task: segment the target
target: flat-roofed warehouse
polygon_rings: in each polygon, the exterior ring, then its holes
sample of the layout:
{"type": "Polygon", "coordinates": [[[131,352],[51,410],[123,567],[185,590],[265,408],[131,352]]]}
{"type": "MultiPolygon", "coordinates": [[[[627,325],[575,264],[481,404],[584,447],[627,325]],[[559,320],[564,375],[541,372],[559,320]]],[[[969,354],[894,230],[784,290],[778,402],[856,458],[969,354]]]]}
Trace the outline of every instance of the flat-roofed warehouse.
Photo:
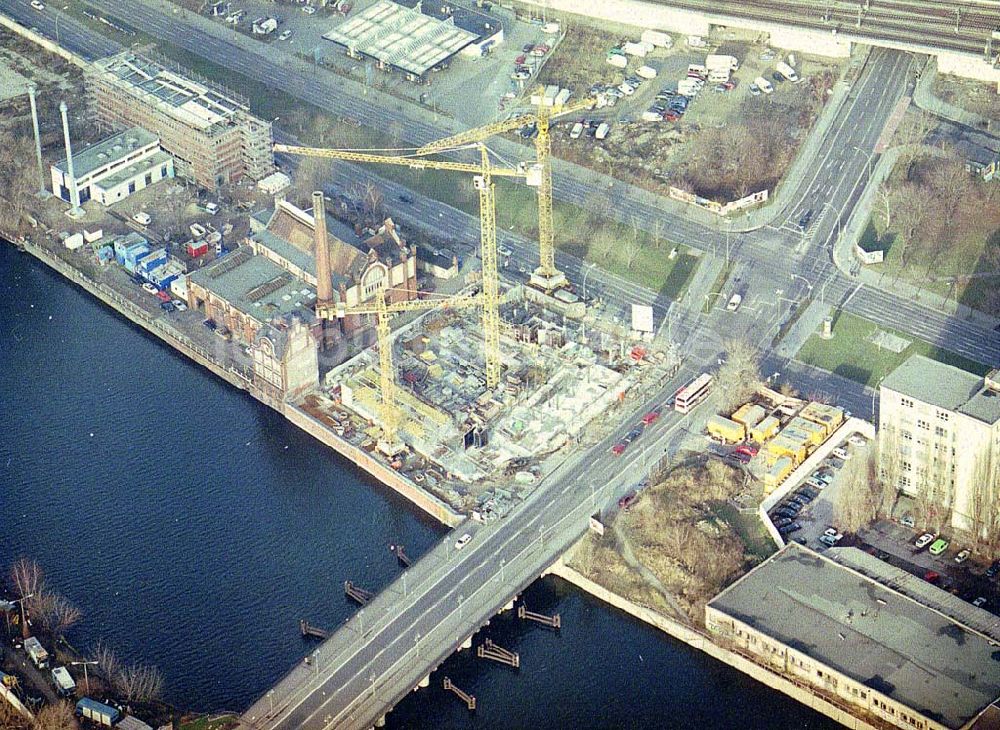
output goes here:
{"type": "Polygon", "coordinates": [[[388,0],[380,0],[355,16],[344,21],[323,35],[323,38],[344,47],[351,56],[374,59],[380,68],[392,68],[403,72],[412,80],[422,80],[427,72],[458,53],[475,56],[484,55],[494,45],[503,41],[503,27],[500,20],[485,12],[449,4],[444,10],[424,9],[422,3],[416,2],[413,7],[388,0]]]}
{"type": "Polygon", "coordinates": [[[978,716],[1000,697],[1000,652],[994,635],[999,624],[994,616],[852,547],[828,551],[833,560],[794,543],[790,544],[718,595],[706,607],[706,627],[778,674],[828,693],[868,714],[899,727],[924,730],[957,730],[971,727],[978,716]]]}
{"type": "Polygon", "coordinates": [[[174,158],[176,176],[190,179],[211,190],[246,178],[258,180],[273,172],[273,158],[271,124],[250,114],[246,103],[208,85],[167,69],[155,61],[125,51],[94,62],[87,75],[89,89],[94,98],[99,122],[117,129],[140,126],[159,137],[162,148],[174,158]]]}

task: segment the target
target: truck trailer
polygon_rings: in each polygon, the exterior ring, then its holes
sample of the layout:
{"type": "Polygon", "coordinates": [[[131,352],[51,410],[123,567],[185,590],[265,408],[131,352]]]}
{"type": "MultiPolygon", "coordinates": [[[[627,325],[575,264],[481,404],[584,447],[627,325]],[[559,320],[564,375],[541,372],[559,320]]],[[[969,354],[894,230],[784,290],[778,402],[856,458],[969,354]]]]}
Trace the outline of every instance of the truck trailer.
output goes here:
{"type": "Polygon", "coordinates": [[[85,718],[93,722],[106,727],[112,727],[120,721],[121,717],[121,713],[115,708],[92,699],[88,697],[84,697],[77,702],[75,712],[76,716],[85,718]]]}
{"type": "Polygon", "coordinates": [[[710,54],[706,56],[705,67],[710,70],[717,69],[726,69],[732,72],[739,70],[739,62],[737,58],[731,55],[710,54]]]}
{"type": "Polygon", "coordinates": [[[61,666],[53,669],[51,673],[52,681],[56,688],[58,694],[63,697],[67,697],[72,696],[76,689],[76,684],[69,672],[66,668],[61,666]]]}

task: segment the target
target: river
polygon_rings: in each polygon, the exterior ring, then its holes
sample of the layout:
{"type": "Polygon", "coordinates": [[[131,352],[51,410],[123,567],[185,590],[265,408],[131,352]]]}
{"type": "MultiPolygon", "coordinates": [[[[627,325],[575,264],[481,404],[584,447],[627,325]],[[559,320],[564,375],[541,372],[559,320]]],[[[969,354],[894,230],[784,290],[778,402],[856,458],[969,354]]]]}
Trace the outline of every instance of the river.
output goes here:
{"type": "MultiPolygon", "coordinates": [[[[166,700],[181,707],[204,711],[242,710],[311,648],[297,633],[300,617],[330,629],[345,621],[356,608],[343,595],[344,579],[377,591],[399,573],[388,545],[401,542],[412,557],[420,556],[445,531],[385,488],[262,405],[181,356],[24,253],[0,243],[0,318],[6,330],[0,348],[0,418],[5,430],[0,446],[0,568],[25,554],[44,567],[48,582],[83,609],[83,621],[69,633],[72,643],[85,650],[103,640],[127,659],[156,665],[164,675],[166,700]]],[[[409,695],[388,718],[392,728],[832,728],[838,725],[776,692],[551,578],[531,586],[526,596],[531,609],[562,614],[563,628],[559,633],[519,623],[511,612],[493,621],[488,636],[521,655],[520,671],[486,663],[467,651],[449,659],[428,689],[409,695]],[[479,699],[475,714],[439,686],[444,675],[479,699]]]]}

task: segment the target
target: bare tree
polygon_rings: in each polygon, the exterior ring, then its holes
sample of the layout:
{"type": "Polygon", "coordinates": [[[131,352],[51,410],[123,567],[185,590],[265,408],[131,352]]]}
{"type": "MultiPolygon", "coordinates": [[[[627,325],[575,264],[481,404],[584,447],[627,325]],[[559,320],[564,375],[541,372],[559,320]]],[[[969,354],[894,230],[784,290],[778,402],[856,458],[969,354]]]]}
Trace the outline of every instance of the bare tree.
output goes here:
{"type": "Polygon", "coordinates": [[[726,351],[726,359],[720,367],[716,379],[717,384],[716,389],[720,396],[719,408],[728,413],[751,398],[761,383],[760,372],[760,353],[750,342],[740,339],[733,339],[724,343],[726,351]]]}
{"type": "MultiPolygon", "coordinates": [[[[879,187],[876,193],[876,199],[878,207],[883,223],[883,231],[888,232],[892,227],[895,192],[887,182],[883,182],[879,187]]],[[[880,241],[882,236],[879,236],[880,241]]]]}
{"type": "Polygon", "coordinates": [[[74,715],[74,710],[69,703],[60,701],[55,704],[43,707],[36,715],[32,730],[78,730],[79,725],[74,715]]]}
{"type": "Polygon", "coordinates": [[[124,666],[117,676],[116,687],[127,703],[144,703],[159,699],[162,693],[163,677],[157,668],[146,665],[133,664],[124,666]]]}
{"type": "Polygon", "coordinates": [[[0,149],[4,150],[0,167],[0,220],[4,221],[5,233],[12,235],[21,234],[26,228],[26,217],[35,206],[34,194],[37,190],[37,174],[34,170],[34,147],[31,138],[26,135],[18,134],[9,128],[0,132],[0,149]]]}
{"type": "Polygon", "coordinates": [[[41,599],[35,610],[44,627],[54,635],[61,636],[81,619],[81,611],[62,595],[48,590],[43,590],[41,599]]]}
{"type": "Polygon", "coordinates": [[[26,617],[33,608],[32,601],[41,594],[44,583],[44,574],[38,563],[27,558],[22,557],[13,564],[10,570],[10,579],[21,602],[22,614],[22,637],[27,638],[30,634],[29,622],[26,617]]]}
{"type": "Polygon", "coordinates": [[[883,500],[877,473],[877,465],[874,450],[865,458],[857,458],[847,461],[841,472],[839,485],[834,506],[834,513],[838,526],[847,532],[856,533],[870,525],[879,515],[883,500]]]}
{"type": "Polygon", "coordinates": [[[350,196],[361,204],[364,216],[368,220],[374,222],[381,222],[384,217],[384,196],[380,187],[371,180],[363,180],[353,184],[350,190],[350,196]]]}
{"type": "Polygon", "coordinates": [[[114,650],[102,642],[99,642],[95,648],[93,660],[97,662],[98,668],[106,680],[114,686],[122,668],[122,663],[114,650]]]}

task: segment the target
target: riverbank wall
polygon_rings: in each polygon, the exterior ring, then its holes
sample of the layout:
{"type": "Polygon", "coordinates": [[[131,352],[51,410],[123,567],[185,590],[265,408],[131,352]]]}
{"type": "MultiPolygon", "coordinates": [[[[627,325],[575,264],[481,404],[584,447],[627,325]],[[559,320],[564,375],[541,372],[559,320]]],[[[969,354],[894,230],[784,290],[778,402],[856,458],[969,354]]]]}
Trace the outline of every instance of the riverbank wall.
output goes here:
{"type": "MultiPolygon", "coordinates": [[[[565,555],[547,571],[545,575],[554,575],[616,608],[684,643],[728,665],[853,730],[880,730],[876,727],[852,714],[845,708],[817,694],[810,687],[792,681],[765,668],[750,659],[715,642],[710,634],[672,619],[648,608],[635,603],[601,586],[567,564],[565,555]]],[[[572,555],[574,547],[566,554],[572,555]]]]}
{"type": "Polygon", "coordinates": [[[206,369],[280,413],[292,423],[360,468],[383,484],[387,486],[445,526],[454,527],[466,519],[465,515],[455,511],[445,502],[437,498],[370,454],[346,440],[293,404],[274,397],[268,391],[254,385],[252,374],[221,366],[211,353],[200,348],[178,331],[123,297],[113,289],[90,278],[71,264],[30,239],[19,239],[18,246],[102,302],[206,369]]]}

